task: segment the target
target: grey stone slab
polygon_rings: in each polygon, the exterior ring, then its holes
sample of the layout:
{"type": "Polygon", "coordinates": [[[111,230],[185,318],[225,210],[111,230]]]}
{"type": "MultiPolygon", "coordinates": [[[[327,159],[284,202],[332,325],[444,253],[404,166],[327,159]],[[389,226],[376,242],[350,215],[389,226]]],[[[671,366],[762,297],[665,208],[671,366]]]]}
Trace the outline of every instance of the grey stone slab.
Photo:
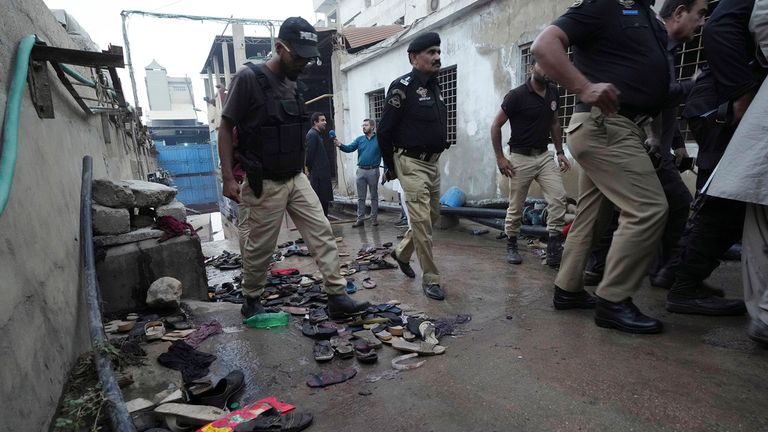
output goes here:
{"type": "Polygon", "coordinates": [[[130,231],[130,216],[127,209],[106,207],[94,203],[92,207],[93,223],[94,234],[103,235],[122,234],[130,231]]]}
{"type": "Polygon", "coordinates": [[[177,190],[173,188],[157,183],[138,180],[126,180],[125,182],[131,190],[135,198],[135,207],[156,207],[170,203],[176,195],[177,190]]]}
{"type": "Polygon", "coordinates": [[[156,213],[158,218],[164,216],[171,216],[181,221],[185,221],[187,216],[186,211],[184,204],[175,200],[166,205],[160,206],[156,208],[156,213]]]}
{"type": "Polygon", "coordinates": [[[174,308],[179,306],[183,290],[182,283],[177,279],[165,276],[167,277],[162,277],[153,282],[148,289],[146,301],[147,305],[152,308],[165,308],[172,307],[174,308]]]}
{"type": "Polygon", "coordinates": [[[140,228],[142,229],[135,230],[128,233],[118,235],[98,236],[94,236],[94,244],[101,247],[112,246],[130,243],[140,242],[139,241],[161,237],[165,232],[151,228],[140,228]]]}
{"type": "Polygon", "coordinates": [[[125,182],[119,181],[115,181],[108,179],[95,179],[92,184],[92,199],[98,204],[109,207],[120,208],[130,208],[134,206],[135,202],[135,197],[129,186],[125,182]]]}
{"type": "Polygon", "coordinates": [[[205,272],[204,260],[199,239],[182,235],[163,242],[152,239],[107,248],[105,258],[97,263],[97,274],[105,313],[127,311],[146,306],[147,293],[151,283],[162,277],[172,277],[180,281],[183,287],[182,299],[207,300],[207,278],[205,272]]]}

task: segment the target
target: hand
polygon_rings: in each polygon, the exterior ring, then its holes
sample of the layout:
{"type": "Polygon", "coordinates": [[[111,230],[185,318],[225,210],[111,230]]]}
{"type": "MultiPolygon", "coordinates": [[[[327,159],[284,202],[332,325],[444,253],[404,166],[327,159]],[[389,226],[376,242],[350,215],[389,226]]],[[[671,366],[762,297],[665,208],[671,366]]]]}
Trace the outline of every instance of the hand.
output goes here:
{"type": "Polygon", "coordinates": [[[568,171],[571,167],[569,162],[567,158],[564,154],[558,154],[557,157],[558,164],[561,172],[563,173],[568,171]]]}
{"type": "Polygon", "coordinates": [[[393,180],[397,178],[397,176],[393,170],[387,169],[386,169],[383,176],[382,175],[381,185],[383,185],[387,182],[393,180]]]}
{"type": "Polygon", "coordinates": [[[229,179],[225,179],[223,182],[223,195],[228,198],[236,202],[236,203],[240,203],[240,186],[237,181],[233,178],[229,179]]]}
{"type": "Polygon", "coordinates": [[[744,114],[745,114],[755,95],[753,92],[748,92],[737,99],[733,101],[733,125],[737,125],[741,120],[744,114]]]}
{"type": "Polygon", "coordinates": [[[504,157],[499,157],[501,158],[497,158],[497,165],[501,174],[507,177],[514,177],[515,173],[514,169],[511,163],[508,159],[504,157]]]}
{"type": "Polygon", "coordinates": [[[578,96],[582,102],[600,108],[603,114],[607,116],[614,114],[618,111],[619,104],[618,97],[620,93],[616,87],[609,83],[589,83],[578,96]]]}
{"type": "Polygon", "coordinates": [[[679,166],[682,160],[685,158],[689,157],[689,155],[685,146],[679,148],[674,150],[675,164],[677,166],[679,166]]]}
{"type": "Polygon", "coordinates": [[[337,138],[333,138],[333,143],[336,147],[340,147],[340,144],[337,138]]]}
{"type": "Polygon", "coordinates": [[[660,143],[659,139],[655,137],[648,137],[645,141],[645,146],[648,150],[646,151],[650,154],[651,153],[659,153],[660,143]]]}

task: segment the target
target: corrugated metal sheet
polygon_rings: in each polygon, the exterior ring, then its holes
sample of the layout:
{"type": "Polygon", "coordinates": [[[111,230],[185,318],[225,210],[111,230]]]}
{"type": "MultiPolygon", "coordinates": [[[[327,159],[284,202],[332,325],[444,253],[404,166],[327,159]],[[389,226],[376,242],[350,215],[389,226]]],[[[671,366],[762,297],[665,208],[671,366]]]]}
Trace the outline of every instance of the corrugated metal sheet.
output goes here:
{"type": "Polygon", "coordinates": [[[343,36],[346,42],[348,49],[353,49],[373,44],[388,38],[403,31],[402,25],[389,25],[387,26],[363,27],[355,27],[345,28],[343,31],[343,36]]]}
{"type": "Polygon", "coordinates": [[[214,147],[210,144],[189,144],[187,145],[155,145],[158,152],[157,160],[160,166],[174,175],[185,175],[194,174],[211,173],[215,171],[214,164],[214,147]]]}
{"type": "Polygon", "coordinates": [[[216,175],[202,175],[198,176],[178,176],[173,178],[174,185],[178,190],[176,199],[188,206],[213,205],[217,205],[219,199],[218,182],[216,175]]]}

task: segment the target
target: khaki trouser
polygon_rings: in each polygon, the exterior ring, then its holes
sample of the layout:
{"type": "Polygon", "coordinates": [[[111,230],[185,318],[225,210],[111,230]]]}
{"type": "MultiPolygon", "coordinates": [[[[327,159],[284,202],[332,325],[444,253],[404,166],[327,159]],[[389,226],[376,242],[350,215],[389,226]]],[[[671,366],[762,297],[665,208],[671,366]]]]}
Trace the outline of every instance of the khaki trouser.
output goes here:
{"type": "Polygon", "coordinates": [[[558,165],[555,162],[553,152],[547,151],[537,156],[529,156],[515,153],[511,153],[509,158],[515,171],[514,176],[510,178],[509,204],[506,215],[505,224],[505,232],[510,237],[516,237],[520,230],[525,202],[532,181],[536,180],[540,187],[548,204],[547,209],[547,226],[549,231],[560,233],[563,229],[566,210],[566,195],[558,165]]]}
{"type": "Polygon", "coordinates": [[[759,320],[768,326],[768,205],[747,204],[742,243],[742,273],[744,292],[744,298],[748,312],[752,319],[759,320]]]}
{"type": "Polygon", "coordinates": [[[591,113],[574,113],[567,131],[569,149],[582,168],[579,178],[579,196],[576,217],[565,242],[562,262],[554,284],[572,293],[583,289],[582,275],[590,251],[610,220],[613,203],[621,210],[618,226],[608,253],[603,278],[595,293],[600,297],[613,303],[625,300],[637,290],[648,269],[663,231],[667,213],[666,199],[651,162],[642,145],[646,137],[642,129],[627,118],[617,115],[605,118],[597,108],[593,108],[591,113]]]}
{"type": "Polygon", "coordinates": [[[439,271],[434,262],[432,250],[432,229],[439,217],[440,174],[438,161],[432,162],[423,161],[396,153],[394,157],[395,169],[402,188],[404,192],[409,220],[409,228],[395,250],[397,257],[402,261],[409,261],[415,249],[415,251],[422,270],[422,285],[440,284],[439,271]]]}
{"type": "Polygon", "coordinates": [[[240,234],[241,250],[243,261],[243,292],[250,297],[259,297],[263,292],[267,277],[267,269],[276,246],[285,211],[289,214],[302,236],[324,277],[326,293],[332,295],[345,293],[346,280],[341,276],[337,246],[330,223],[323,213],[322,207],[306,176],[302,173],[284,182],[263,180],[263,192],[260,198],[256,198],[246,179],[241,188],[238,229],[240,234]]]}

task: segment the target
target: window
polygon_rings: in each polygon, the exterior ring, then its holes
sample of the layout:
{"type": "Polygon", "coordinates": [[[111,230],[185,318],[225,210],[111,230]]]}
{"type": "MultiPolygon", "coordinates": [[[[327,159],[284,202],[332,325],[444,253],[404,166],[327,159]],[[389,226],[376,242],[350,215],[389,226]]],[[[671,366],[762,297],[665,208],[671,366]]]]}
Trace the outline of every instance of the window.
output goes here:
{"type": "Polygon", "coordinates": [[[383,88],[369,93],[367,93],[368,101],[368,118],[374,119],[378,125],[379,120],[380,121],[383,110],[385,95],[383,88]]]}
{"type": "Polygon", "coordinates": [[[457,69],[455,65],[441,70],[438,75],[438,79],[441,89],[443,99],[447,108],[448,122],[447,127],[448,131],[447,135],[449,145],[455,145],[457,141],[457,69]]]}
{"type": "MultiPolygon", "coordinates": [[[[558,90],[560,95],[558,117],[560,120],[563,144],[566,142],[567,137],[564,131],[567,127],[575,105],[576,103],[576,95],[558,84],[558,90]]],[[[527,65],[532,55],[531,50],[531,43],[521,46],[521,65],[522,71],[521,76],[524,76],[524,83],[530,76],[527,65]]],[[[572,50],[569,46],[567,53],[572,60],[572,50]]]]}

